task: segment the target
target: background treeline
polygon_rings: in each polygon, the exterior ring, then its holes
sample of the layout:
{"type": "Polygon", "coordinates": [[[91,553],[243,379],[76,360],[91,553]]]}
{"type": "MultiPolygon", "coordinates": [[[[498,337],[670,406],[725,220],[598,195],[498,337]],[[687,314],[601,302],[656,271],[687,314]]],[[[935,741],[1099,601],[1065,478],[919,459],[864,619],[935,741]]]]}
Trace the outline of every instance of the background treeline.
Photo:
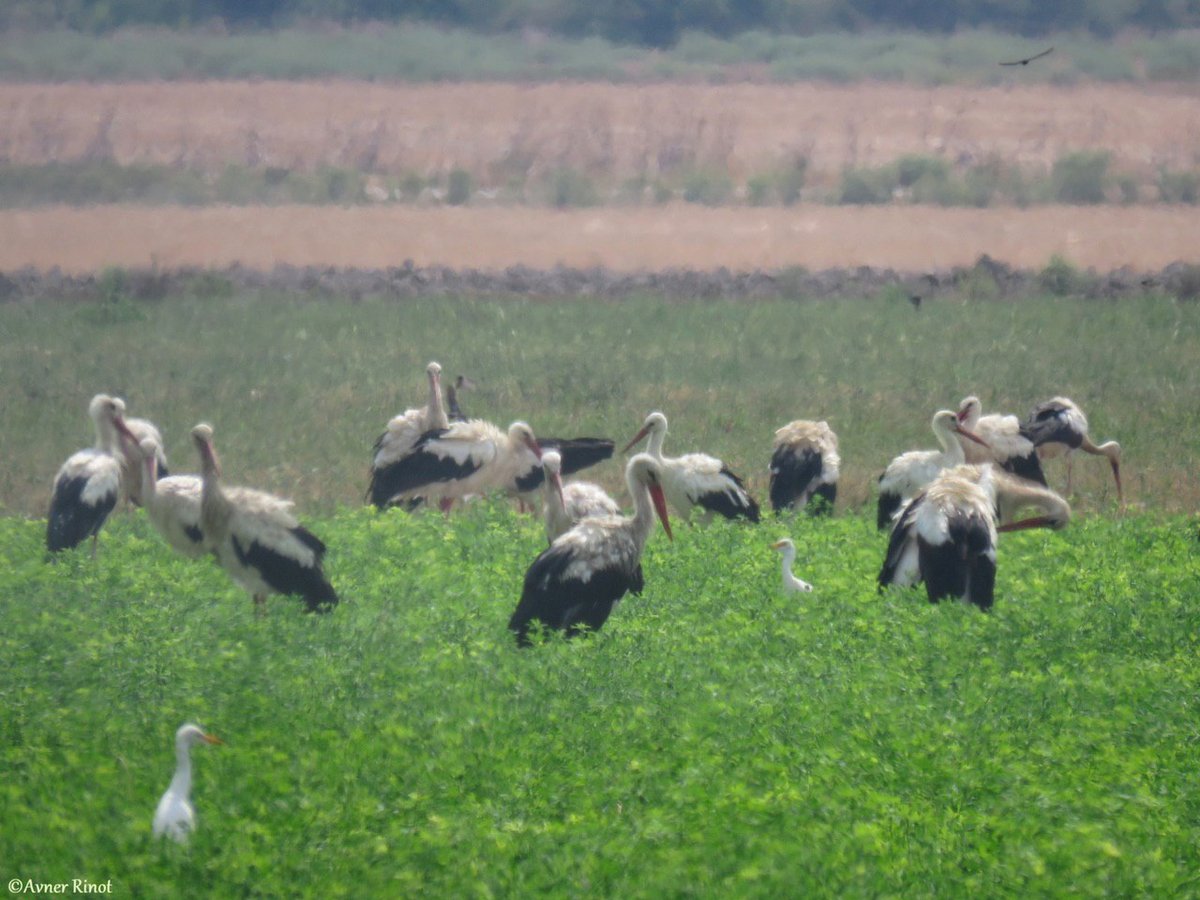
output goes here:
{"type": "Polygon", "coordinates": [[[673,45],[684,32],[693,31],[726,37],[753,30],[802,34],[816,31],[898,29],[949,33],[961,29],[984,28],[1033,36],[1065,31],[1084,31],[1105,37],[1127,28],[1154,30],[1200,27],[1200,0],[1074,0],[1068,3],[1032,3],[1024,0],[713,0],[50,0],[0,0],[0,28],[66,28],[98,32],[131,25],[185,28],[219,23],[232,28],[271,28],[315,21],[351,23],[417,21],[495,33],[531,29],[568,37],[601,37],[611,41],[665,47],[673,45]]]}

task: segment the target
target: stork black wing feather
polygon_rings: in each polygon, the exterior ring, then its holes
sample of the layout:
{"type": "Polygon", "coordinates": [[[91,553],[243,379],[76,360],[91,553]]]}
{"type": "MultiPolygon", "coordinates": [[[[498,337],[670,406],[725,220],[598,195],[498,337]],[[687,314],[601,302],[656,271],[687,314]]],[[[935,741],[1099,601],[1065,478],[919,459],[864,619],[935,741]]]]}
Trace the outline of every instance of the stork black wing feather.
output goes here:
{"type": "Polygon", "coordinates": [[[411,451],[400,459],[383,467],[372,469],[368,492],[369,501],[381,510],[399,494],[417,490],[431,484],[465,478],[479,467],[469,459],[461,463],[448,456],[444,456],[431,452],[428,448],[429,443],[445,434],[449,429],[434,429],[421,435],[411,451]]]}
{"type": "Polygon", "coordinates": [[[823,467],[820,453],[812,447],[806,447],[797,452],[792,447],[780,446],[773,454],[770,465],[769,496],[773,509],[778,512],[791,508],[820,475],[823,467]]]}
{"type": "Polygon", "coordinates": [[[48,515],[46,541],[48,551],[55,552],[75,547],[98,532],[117,503],[117,491],[107,492],[97,504],[84,503],[82,496],[88,481],[86,477],[62,477],[56,482],[48,515]]]}
{"type": "Polygon", "coordinates": [[[560,545],[552,545],[535,559],[526,573],[521,599],[508,624],[521,647],[530,645],[529,632],[534,622],[540,622],[544,628],[565,631],[568,637],[577,634],[583,625],[594,631],[602,627],[617,602],[630,590],[640,592],[642,585],[640,565],[633,574],[614,568],[595,570],[587,581],[564,576],[574,557],[571,550],[560,545]]]}
{"type": "Polygon", "coordinates": [[[306,565],[259,542],[251,540],[245,548],[235,535],[232,542],[235,553],[242,564],[255,569],[266,583],[278,593],[297,596],[305,600],[309,611],[319,611],[339,602],[338,596],[322,571],[321,560],[326,546],[314,535],[301,526],[291,529],[291,534],[315,552],[316,557],[312,565],[306,565]]]}

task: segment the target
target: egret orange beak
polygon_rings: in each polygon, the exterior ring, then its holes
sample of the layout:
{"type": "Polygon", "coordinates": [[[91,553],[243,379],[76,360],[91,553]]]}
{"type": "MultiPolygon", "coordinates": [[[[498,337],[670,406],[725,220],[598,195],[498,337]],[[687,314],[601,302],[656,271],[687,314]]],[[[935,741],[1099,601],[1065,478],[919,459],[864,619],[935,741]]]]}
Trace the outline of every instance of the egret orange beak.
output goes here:
{"type": "Polygon", "coordinates": [[[622,454],[626,453],[643,439],[650,432],[650,426],[646,425],[640,430],[636,434],[622,450],[622,454]]]}
{"type": "Polygon", "coordinates": [[[206,733],[201,735],[201,739],[208,744],[216,745],[220,745],[224,743],[223,741],[215,736],[206,733]]]}
{"type": "Polygon", "coordinates": [[[661,485],[655,484],[648,487],[652,501],[657,514],[669,539],[673,541],[673,537],[664,493],[661,485]]]}
{"type": "Polygon", "coordinates": [[[772,549],[777,550],[783,549],[786,545],[788,539],[780,539],[772,544],[772,549]]]}

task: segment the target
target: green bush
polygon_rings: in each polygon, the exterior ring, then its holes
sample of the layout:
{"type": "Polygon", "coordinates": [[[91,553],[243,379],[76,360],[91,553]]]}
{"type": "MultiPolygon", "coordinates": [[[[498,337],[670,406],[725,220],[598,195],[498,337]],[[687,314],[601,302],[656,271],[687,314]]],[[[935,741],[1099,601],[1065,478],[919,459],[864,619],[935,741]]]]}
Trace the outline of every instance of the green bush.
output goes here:
{"type": "Polygon", "coordinates": [[[1044,269],[1039,273],[1038,280],[1041,287],[1054,296],[1063,297],[1082,294],[1088,282],[1086,275],[1079,270],[1064,258],[1059,255],[1055,254],[1044,269]]]}
{"type": "Polygon", "coordinates": [[[455,168],[449,173],[447,183],[446,202],[451,205],[464,205],[469,202],[473,191],[473,179],[469,171],[459,168],[455,168]]]}
{"type": "Polygon", "coordinates": [[[886,179],[880,171],[863,169],[848,169],[842,172],[841,182],[836,201],[843,205],[862,205],[883,204],[891,201],[892,193],[886,179]]]}
{"type": "Polygon", "coordinates": [[[594,206],[598,201],[598,193],[592,180],[585,174],[567,167],[561,167],[550,174],[546,188],[550,204],[557,208],[580,207],[594,206]]]}
{"type": "Polygon", "coordinates": [[[1051,174],[1051,183],[1054,199],[1059,202],[1073,204],[1097,204],[1105,202],[1110,158],[1108,151],[1083,151],[1062,156],[1054,164],[1051,174]]]}
{"type": "Polygon", "coordinates": [[[732,195],[733,185],[728,176],[721,172],[705,170],[695,170],[685,176],[683,182],[683,199],[688,202],[711,206],[722,205],[732,195]]]}
{"type": "Polygon", "coordinates": [[[1159,172],[1158,181],[1159,198],[1165,203],[1194,205],[1200,202],[1200,174],[1195,171],[1170,171],[1165,169],[1159,172]]]}

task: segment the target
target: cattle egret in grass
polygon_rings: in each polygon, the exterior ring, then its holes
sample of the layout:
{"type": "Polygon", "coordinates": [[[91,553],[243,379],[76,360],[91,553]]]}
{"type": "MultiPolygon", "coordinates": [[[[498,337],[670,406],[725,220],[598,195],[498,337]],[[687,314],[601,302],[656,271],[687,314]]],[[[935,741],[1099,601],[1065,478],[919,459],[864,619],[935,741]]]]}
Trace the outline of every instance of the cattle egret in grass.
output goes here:
{"type": "Polygon", "coordinates": [[[792,569],[796,554],[796,549],[792,539],[783,538],[773,543],[772,548],[781,553],[782,586],[785,593],[813,592],[813,586],[795,576],[792,569]]]}
{"type": "Polygon", "coordinates": [[[197,725],[189,723],[180,727],[176,732],[175,743],[177,765],[171,783],[159,802],[153,819],[153,835],[157,838],[165,836],[179,843],[185,843],[195,827],[195,813],[189,798],[192,778],[190,748],[200,742],[211,744],[222,744],[219,739],[206,733],[197,725]]]}

